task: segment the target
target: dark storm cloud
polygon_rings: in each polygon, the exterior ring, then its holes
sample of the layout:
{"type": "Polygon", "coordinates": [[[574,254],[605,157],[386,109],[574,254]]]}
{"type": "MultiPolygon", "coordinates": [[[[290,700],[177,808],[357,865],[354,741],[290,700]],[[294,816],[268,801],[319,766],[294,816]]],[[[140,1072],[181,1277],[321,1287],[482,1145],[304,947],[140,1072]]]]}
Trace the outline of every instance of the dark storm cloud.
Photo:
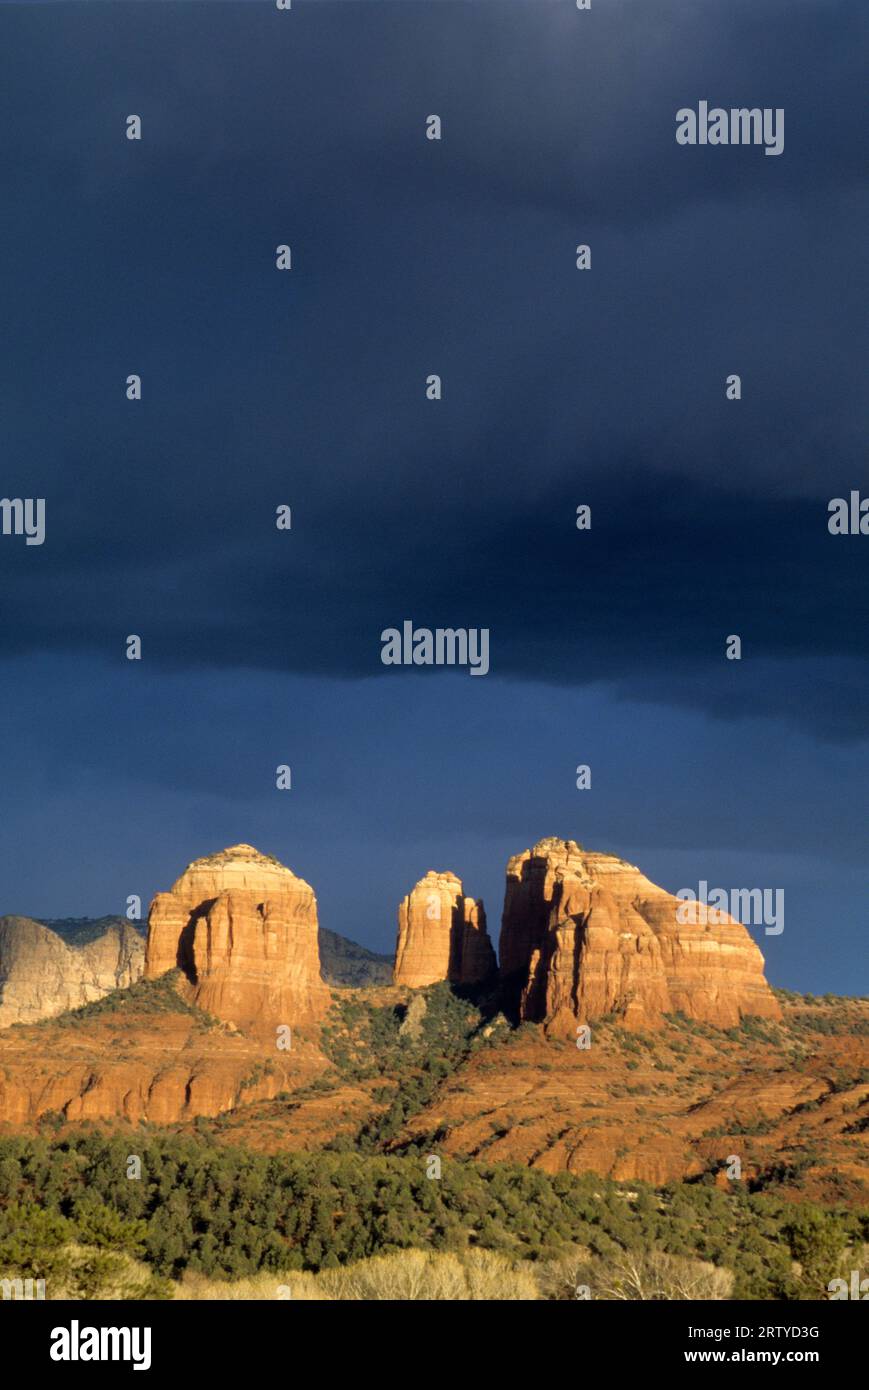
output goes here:
{"type": "Polygon", "coordinates": [[[611,680],[629,697],[691,703],[723,717],[749,709],[800,719],[824,734],[865,736],[869,719],[859,688],[866,652],[866,539],[828,536],[826,500],[867,483],[859,358],[862,271],[858,56],[866,18],[857,4],[598,6],[591,18],[569,6],[314,5],[282,17],[269,6],[71,6],[0,12],[7,58],[0,87],[0,153],[6,170],[2,310],[12,354],[2,381],[2,495],[46,496],[49,540],[40,548],[0,544],[2,650],[121,653],[126,633],[142,633],[149,661],[175,667],[257,667],[340,676],[381,675],[379,631],[400,622],[491,628],[493,673],[557,683],[611,680]],[[699,100],[786,108],[785,154],[769,159],[758,149],[679,149],[674,140],[675,109],[699,100]],[[141,148],[123,139],[123,117],[135,110],[146,123],[141,148]],[[292,275],[274,271],[274,246],[286,238],[295,248],[292,275]],[[436,147],[422,138],[427,113],[442,113],[446,138],[436,147]],[[746,645],[742,666],[723,661],[724,637],[737,631],[746,645]],[[431,370],[444,375],[444,402],[426,403],[422,384],[431,370]],[[593,531],[577,534],[572,519],[579,502],[593,505],[593,531]],[[593,244],[593,272],[573,269],[577,241],[593,244]],[[744,401],[724,402],[724,377],[743,374],[744,401]],[[122,398],[129,371],[143,375],[141,406],[122,398]],[[292,534],[274,531],[277,503],[294,506],[292,534]]]}

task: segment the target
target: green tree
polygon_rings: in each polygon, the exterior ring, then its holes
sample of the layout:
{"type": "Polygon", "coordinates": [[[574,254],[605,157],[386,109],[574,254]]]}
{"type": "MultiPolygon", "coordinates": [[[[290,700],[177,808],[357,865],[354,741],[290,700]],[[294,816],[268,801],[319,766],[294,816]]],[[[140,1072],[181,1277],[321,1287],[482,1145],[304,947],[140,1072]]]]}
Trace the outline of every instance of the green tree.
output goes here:
{"type": "Polygon", "coordinates": [[[793,1257],[801,1266],[800,1290],[803,1297],[813,1299],[825,1297],[829,1280],[835,1277],[847,1243],[847,1235],[837,1217],[814,1206],[805,1206],[783,1227],[783,1233],[788,1242],[793,1257]]]}

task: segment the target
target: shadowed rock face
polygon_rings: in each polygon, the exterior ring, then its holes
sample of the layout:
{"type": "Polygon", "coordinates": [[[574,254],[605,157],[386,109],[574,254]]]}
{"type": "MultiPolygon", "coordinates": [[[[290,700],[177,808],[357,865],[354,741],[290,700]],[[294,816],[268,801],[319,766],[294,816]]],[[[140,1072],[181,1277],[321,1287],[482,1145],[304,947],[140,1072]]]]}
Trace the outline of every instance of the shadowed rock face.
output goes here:
{"type": "Polygon", "coordinates": [[[493,976],[496,969],[495,955],[488,936],[483,902],[464,897],[462,883],[454,874],[429,871],[400,903],[394,978],[396,984],[417,988],[445,980],[458,985],[480,984],[493,976]]]}
{"type": "Polygon", "coordinates": [[[500,947],[502,980],[522,1019],[546,1023],[549,1031],[574,1035],[576,1025],[616,1011],[629,1023],[642,1026],[664,1013],[678,1013],[723,1027],[735,1026],[745,1014],[779,1018],[781,1009],[764,979],[762,954],[742,924],[701,904],[684,903],[648,880],[638,869],[613,856],[585,851],[574,841],[547,839],[509,860],[500,947]],[[688,921],[678,921],[679,908],[688,921]]]}
{"type": "Polygon", "coordinates": [[[177,966],[184,972],[194,989],[195,1004],[224,1021],[267,1029],[321,1018],[329,1006],[329,994],[320,973],[316,900],[312,888],[276,860],[243,843],[193,862],[167,893],[157,893],[151,906],[145,972],[151,978],[177,966]]]}
{"type": "Polygon", "coordinates": [[[69,944],[56,932],[30,918],[7,916],[0,918],[0,1028],[15,1023],[30,1023],[51,1017],[101,998],[112,990],[131,985],[142,976],[144,962],[144,941],[135,929],[121,919],[113,923],[94,938],[81,945],[69,944]]]}

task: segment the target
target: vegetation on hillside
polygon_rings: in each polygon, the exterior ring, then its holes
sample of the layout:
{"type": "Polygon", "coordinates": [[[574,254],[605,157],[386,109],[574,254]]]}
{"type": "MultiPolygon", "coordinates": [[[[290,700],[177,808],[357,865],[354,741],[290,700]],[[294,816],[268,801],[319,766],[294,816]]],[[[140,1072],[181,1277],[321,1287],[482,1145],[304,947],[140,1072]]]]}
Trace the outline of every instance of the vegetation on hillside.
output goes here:
{"type": "Polygon", "coordinates": [[[846,1251],[869,1239],[869,1215],[786,1203],[766,1194],[726,1194],[709,1185],[673,1185],[658,1192],[640,1183],[628,1189],[601,1179],[499,1164],[490,1168],[443,1160],[440,1177],[432,1176],[427,1158],[332,1153],[263,1155],[186,1138],[111,1136],[85,1131],[58,1140],[13,1138],[0,1141],[0,1271],[14,1270],[18,1277],[42,1277],[69,1242],[142,1257],[155,1276],[177,1278],[186,1272],[236,1279],[262,1272],[327,1270],[407,1249],[457,1254],[483,1248],[514,1262],[595,1264],[612,1272],[626,1254],[699,1260],[733,1272],[733,1297],[773,1299],[822,1298],[846,1251]],[[141,1177],[127,1177],[131,1153],[141,1160],[141,1177]]]}
{"type": "Polygon", "coordinates": [[[68,946],[78,948],[97,940],[113,928],[119,931],[126,929],[133,930],[142,937],[146,935],[145,924],[114,915],[108,915],[98,918],[34,919],[63,939],[68,946]]]}
{"type": "MultiPolygon", "coordinates": [[[[485,1014],[472,999],[456,992],[444,982],[415,992],[411,1016],[404,1005],[377,1006],[357,997],[337,1003],[321,1033],[323,1046],[342,1078],[353,1083],[380,1081],[373,1098],[384,1107],[366,1120],[355,1137],[341,1136],[329,1146],[332,1150],[372,1153],[389,1149],[407,1120],[429,1104],[444,1081],[456,1072],[473,1048],[485,1045],[485,1014]]],[[[486,1028],[493,1035],[501,1030],[486,1028]]]]}
{"type": "Polygon", "coordinates": [[[12,1024],[13,1028],[34,1027],[46,1029],[85,1027],[94,1019],[106,1016],[179,1013],[189,1015],[201,1032],[220,1025],[213,1017],[186,1001],[178,991],[178,986],[183,978],[181,971],[176,969],[154,979],[142,978],[128,987],[116,989],[96,1000],[34,1024],[12,1024]]]}
{"type": "MultiPolygon", "coordinates": [[[[137,1259],[145,1249],[147,1226],[143,1220],[127,1220],[92,1196],[79,1199],[72,1217],[61,1214],[58,1204],[42,1205],[30,1200],[13,1200],[0,1203],[0,1279],[12,1281],[43,1281],[47,1297],[83,1299],[157,1299],[171,1297],[171,1284],[137,1259]]],[[[4,1288],[3,1297],[24,1297],[13,1285],[8,1294],[4,1288]]]]}

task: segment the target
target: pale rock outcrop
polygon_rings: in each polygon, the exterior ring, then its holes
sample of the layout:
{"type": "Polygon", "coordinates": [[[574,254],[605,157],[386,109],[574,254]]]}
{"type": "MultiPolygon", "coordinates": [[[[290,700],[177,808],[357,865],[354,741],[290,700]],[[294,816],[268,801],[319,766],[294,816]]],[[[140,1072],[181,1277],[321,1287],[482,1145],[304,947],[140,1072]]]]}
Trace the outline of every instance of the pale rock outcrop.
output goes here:
{"type": "Polygon", "coordinates": [[[396,984],[417,988],[445,980],[458,985],[482,984],[495,973],[496,966],[495,955],[488,936],[483,902],[465,896],[460,879],[450,872],[440,873],[429,871],[399,905],[394,979],[396,984]]]}
{"type": "Polygon", "coordinates": [[[663,1013],[678,1013],[723,1027],[735,1026],[745,1014],[780,1018],[780,1008],[763,975],[763,956],[743,924],[702,904],[683,902],[648,880],[637,868],[614,856],[586,851],[574,841],[549,838],[509,860],[500,947],[502,979],[523,1020],[545,1022],[550,1032],[574,1035],[576,1025],[616,1012],[628,1023],[642,1027],[663,1013]]]}
{"type": "Polygon", "coordinates": [[[25,917],[7,916],[0,918],[0,1028],[15,1023],[34,1023],[99,999],[115,989],[129,986],[142,976],[145,948],[141,935],[121,918],[97,937],[81,945],[69,944],[58,934],[42,924],[25,917]]]}
{"type": "Polygon", "coordinates": [[[154,977],[178,966],[193,986],[193,1001],[205,1011],[227,1022],[270,1030],[323,1017],[331,999],[320,973],[316,898],[311,887],[280,862],[243,843],[191,863],[169,892],[157,893],[150,908],[145,976],[154,977]]]}
{"type": "Polygon", "coordinates": [[[421,994],[415,994],[408,1007],[402,1022],[399,1027],[399,1035],[408,1038],[414,1042],[418,1042],[423,1034],[423,1022],[427,1013],[427,1005],[425,996],[421,994]]]}

